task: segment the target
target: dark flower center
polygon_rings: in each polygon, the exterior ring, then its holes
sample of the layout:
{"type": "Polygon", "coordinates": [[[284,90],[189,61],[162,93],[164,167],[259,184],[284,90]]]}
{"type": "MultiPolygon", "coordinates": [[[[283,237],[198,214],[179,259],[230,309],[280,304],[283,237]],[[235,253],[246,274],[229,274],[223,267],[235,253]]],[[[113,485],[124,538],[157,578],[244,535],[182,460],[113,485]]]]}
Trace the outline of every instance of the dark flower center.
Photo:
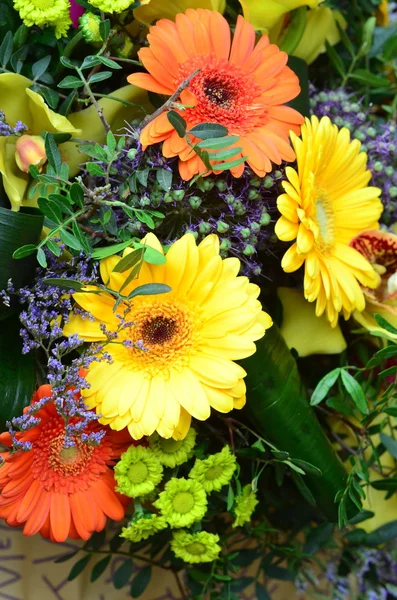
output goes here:
{"type": "Polygon", "coordinates": [[[232,86],[227,84],[227,82],[221,81],[217,78],[206,78],[203,83],[203,90],[207,98],[214,104],[223,108],[227,108],[231,107],[235,98],[236,94],[236,90],[232,86]]]}
{"type": "Polygon", "coordinates": [[[168,318],[159,316],[151,320],[149,320],[142,326],[143,336],[143,342],[145,345],[164,344],[172,339],[177,331],[177,324],[175,320],[168,318]]]}

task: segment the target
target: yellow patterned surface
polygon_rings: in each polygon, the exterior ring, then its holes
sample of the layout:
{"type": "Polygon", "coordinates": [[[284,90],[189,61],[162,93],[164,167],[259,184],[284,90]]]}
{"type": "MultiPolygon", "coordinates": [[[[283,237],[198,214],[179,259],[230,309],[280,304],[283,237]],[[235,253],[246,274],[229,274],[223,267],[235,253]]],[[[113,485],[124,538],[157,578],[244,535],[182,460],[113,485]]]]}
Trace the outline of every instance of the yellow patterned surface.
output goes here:
{"type": "MultiPolygon", "coordinates": [[[[113,559],[105,573],[92,585],[89,580],[91,570],[89,566],[84,573],[72,582],[67,581],[68,572],[76,559],[73,559],[66,563],[54,564],[54,560],[77,549],[78,545],[72,541],[59,544],[54,544],[37,536],[30,538],[24,537],[20,530],[11,528],[4,524],[0,524],[0,600],[126,600],[130,597],[128,584],[120,590],[115,590],[112,584],[112,575],[124,559],[120,556],[113,559]]],[[[142,600],[183,600],[171,574],[161,570],[155,570],[150,583],[142,600]]],[[[298,598],[290,584],[274,584],[271,593],[272,600],[294,600],[298,598]]],[[[241,600],[255,600],[254,590],[248,589],[245,593],[241,593],[241,600]]],[[[98,555],[90,563],[91,567],[102,557],[98,555]]]]}

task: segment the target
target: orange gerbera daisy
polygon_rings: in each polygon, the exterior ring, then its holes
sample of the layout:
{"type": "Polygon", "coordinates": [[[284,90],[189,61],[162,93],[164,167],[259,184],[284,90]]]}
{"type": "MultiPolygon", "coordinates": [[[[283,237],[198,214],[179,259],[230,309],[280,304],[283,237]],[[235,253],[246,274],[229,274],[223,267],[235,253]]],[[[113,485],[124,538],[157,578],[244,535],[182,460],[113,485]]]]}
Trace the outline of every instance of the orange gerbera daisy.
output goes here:
{"type": "MultiPolygon", "coordinates": [[[[235,146],[241,148],[240,157],[247,157],[246,161],[257,175],[263,176],[273,168],[271,162],[280,164],[282,160],[293,161],[296,156],[289,144],[289,130],[299,133],[299,125],[303,123],[303,118],[295,109],[282,105],[298,96],[300,89],[298,77],[286,65],[288,57],[264,35],[255,47],[255,30],[242,16],[238,17],[233,43],[231,43],[230,29],[226,20],[219,12],[201,9],[189,9],[183,14],[177,14],[175,23],[164,18],[151,28],[148,38],[150,47],[139,50],[139,57],[149,73],[136,73],[129,76],[128,81],[137,86],[159,94],[172,95],[183,82],[199,68],[199,73],[192,79],[187,89],[181,91],[180,100],[188,109],[176,111],[185,119],[188,129],[200,123],[211,122],[227,127],[229,135],[236,135],[240,138],[235,146]]],[[[165,157],[179,156],[179,170],[182,178],[188,180],[198,173],[205,173],[206,167],[184,138],[180,138],[164,112],[147,125],[140,134],[143,147],[163,141],[163,153],[165,157]]],[[[230,169],[235,177],[241,176],[244,169],[244,162],[230,169]]],[[[192,137],[192,142],[198,142],[197,138],[192,137]]]]}
{"type": "MultiPolygon", "coordinates": [[[[94,422],[85,429],[86,434],[106,428],[106,434],[97,446],[87,445],[76,438],[74,447],[64,448],[65,428],[63,417],[59,415],[53,402],[49,402],[35,414],[41,422],[29,430],[16,434],[19,441],[32,443],[32,449],[26,452],[5,452],[0,455],[4,462],[0,469],[0,518],[4,518],[11,527],[24,525],[23,534],[30,536],[40,532],[42,536],[61,543],[68,537],[87,540],[94,531],[101,531],[105,526],[107,517],[116,520],[122,520],[129,499],[115,492],[114,472],[108,467],[133,443],[127,432],[115,432],[94,422]]],[[[48,384],[40,387],[34,396],[32,402],[50,396],[53,392],[48,384]]],[[[2,433],[0,437],[0,444],[9,447],[13,446],[10,433],[2,433]]]]}

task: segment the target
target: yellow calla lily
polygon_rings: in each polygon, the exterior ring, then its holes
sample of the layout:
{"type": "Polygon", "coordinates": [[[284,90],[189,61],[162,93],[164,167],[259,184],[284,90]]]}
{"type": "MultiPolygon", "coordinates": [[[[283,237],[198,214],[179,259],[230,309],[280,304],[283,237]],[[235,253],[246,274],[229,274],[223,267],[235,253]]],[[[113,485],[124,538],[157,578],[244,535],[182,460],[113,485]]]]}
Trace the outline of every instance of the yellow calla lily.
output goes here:
{"type": "Polygon", "coordinates": [[[178,13],[183,13],[189,8],[195,9],[200,8],[214,10],[223,13],[226,6],[226,0],[176,0],[172,2],[166,2],[163,0],[152,0],[146,2],[134,10],[134,17],[143,24],[148,25],[159,19],[165,18],[173,20],[178,13]]]}
{"type": "Polygon", "coordinates": [[[243,10],[244,18],[252,24],[256,30],[267,32],[280,23],[285,15],[293,10],[306,5],[310,8],[317,8],[319,4],[322,0],[268,0],[264,1],[256,0],[239,0],[243,10]]]}
{"type": "MultiPolygon", "coordinates": [[[[4,112],[6,120],[10,126],[14,127],[19,119],[28,127],[26,135],[37,136],[44,130],[54,133],[70,133],[76,135],[80,133],[66,117],[57,114],[48,107],[41,96],[28,88],[33,84],[30,80],[18,74],[5,73],[0,75],[0,110],[4,112]]],[[[15,156],[18,136],[11,135],[0,139],[0,172],[3,177],[3,183],[5,191],[11,203],[12,210],[19,211],[29,183],[29,175],[18,167],[15,156]]]]}
{"type": "Polygon", "coordinates": [[[307,302],[302,292],[296,289],[282,287],[278,289],[278,296],[282,304],[283,310],[283,319],[281,328],[281,332],[289,348],[295,348],[299,355],[303,357],[315,354],[334,354],[341,353],[346,347],[346,342],[339,327],[332,328],[325,314],[318,318],[315,314],[315,308],[312,303],[307,302]]]}
{"type": "Polygon", "coordinates": [[[310,65],[321,53],[326,52],[325,42],[327,41],[332,46],[336,44],[340,41],[340,36],[337,23],[345,30],[347,24],[343,16],[336,10],[332,10],[326,6],[322,6],[308,11],[305,30],[301,39],[298,45],[292,53],[295,56],[304,60],[310,65]]]}
{"type": "MultiPolygon", "coordinates": [[[[105,139],[105,132],[94,105],[72,114],[67,118],[52,111],[45,103],[43,98],[37,93],[28,88],[33,84],[30,80],[18,74],[5,73],[0,75],[0,111],[4,111],[6,122],[13,128],[18,120],[23,122],[27,127],[27,136],[39,136],[43,130],[53,133],[70,133],[76,138],[94,142],[103,143],[105,139]]],[[[31,180],[29,174],[19,168],[16,158],[16,144],[19,136],[10,135],[5,137],[0,137],[0,170],[5,191],[10,201],[12,210],[17,211],[23,206],[36,206],[36,199],[27,199],[27,191],[31,180]]],[[[116,90],[110,97],[103,98],[98,102],[106,119],[115,132],[124,126],[127,121],[143,116],[152,109],[146,92],[131,85],[116,90]],[[130,102],[137,106],[126,105],[118,100],[130,102]]],[[[71,176],[75,176],[79,170],[79,165],[85,161],[86,156],[78,151],[78,143],[69,142],[59,145],[63,160],[69,164],[71,176]]]]}

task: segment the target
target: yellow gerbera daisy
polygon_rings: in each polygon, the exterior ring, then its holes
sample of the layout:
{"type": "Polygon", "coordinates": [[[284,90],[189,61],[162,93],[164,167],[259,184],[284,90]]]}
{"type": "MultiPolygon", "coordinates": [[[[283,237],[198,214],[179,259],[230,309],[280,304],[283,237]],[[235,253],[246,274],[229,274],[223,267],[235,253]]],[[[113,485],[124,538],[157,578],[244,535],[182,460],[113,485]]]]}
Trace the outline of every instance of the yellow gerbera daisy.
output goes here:
{"type": "Polygon", "coordinates": [[[374,289],[379,284],[379,277],[367,259],[348,245],[361,231],[379,228],[378,220],[382,212],[382,205],[379,199],[380,189],[367,186],[372,174],[366,169],[367,155],[359,150],[361,145],[358,140],[350,141],[350,134],[347,128],[338,129],[327,116],[319,120],[314,115],[311,120],[307,119],[301,130],[301,139],[291,132],[291,137],[297,159],[297,171],[289,167],[285,168],[288,180],[282,183],[285,193],[278,198],[277,205],[282,216],[277,222],[275,231],[280,240],[287,241],[296,240],[283,257],[282,268],[287,272],[295,271],[305,264],[304,295],[309,302],[317,301],[315,314],[320,317],[325,311],[332,326],[336,326],[339,312],[343,310],[344,317],[348,319],[354,310],[362,311],[365,306],[365,299],[359,284],[374,289]]]}
{"type": "MultiPolygon", "coordinates": [[[[153,282],[166,284],[171,288],[171,292],[154,296],[137,296],[130,302],[121,303],[114,313],[115,299],[108,293],[99,294],[80,292],[73,296],[78,305],[93,315],[95,320],[84,319],[79,315],[72,315],[64,330],[65,335],[77,334],[86,341],[101,341],[106,339],[103,330],[103,323],[109,331],[115,331],[119,323],[116,313],[122,314],[129,308],[128,320],[135,325],[123,329],[116,341],[105,348],[114,361],[110,364],[105,361],[93,362],[86,377],[91,387],[83,391],[87,405],[101,414],[100,422],[118,430],[128,426],[132,438],[139,439],[156,431],[164,438],[184,439],[189,429],[192,416],[202,421],[209,417],[211,407],[221,412],[226,413],[245,404],[244,369],[232,361],[251,356],[255,351],[255,341],[261,338],[272,323],[271,318],[261,310],[261,304],[257,299],[260,289],[245,277],[238,276],[240,261],[234,257],[222,260],[219,254],[219,238],[214,235],[207,236],[197,247],[193,234],[186,234],[167,251],[165,264],[157,265],[144,263],[137,278],[124,287],[121,293],[126,296],[139,286],[153,282]],[[133,342],[132,347],[126,347],[121,341],[133,342]],[[142,342],[145,349],[140,349],[136,342],[142,342]]],[[[100,261],[101,277],[111,290],[120,290],[131,270],[120,273],[113,271],[121,259],[116,255],[100,261]]],[[[148,234],[142,242],[163,253],[162,245],[153,234],[148,234]]]]}

